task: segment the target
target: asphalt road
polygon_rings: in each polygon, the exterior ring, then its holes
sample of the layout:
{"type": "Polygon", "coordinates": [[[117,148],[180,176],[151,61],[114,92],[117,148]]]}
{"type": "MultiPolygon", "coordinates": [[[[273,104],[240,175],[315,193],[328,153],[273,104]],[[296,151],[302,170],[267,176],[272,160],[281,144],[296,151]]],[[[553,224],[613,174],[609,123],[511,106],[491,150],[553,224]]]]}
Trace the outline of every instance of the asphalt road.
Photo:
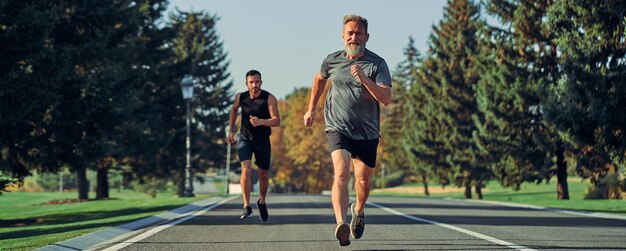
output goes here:
{"type": "MultiPolygon", "coordinates": [[[[351,240],[351,246],[340,247],[334,236],[335,223],[329,196],[299,195],[278,195],[270,194],[267,200],[270,216],[269,222],[261,223],[255,205],[253,218],[239,219],[242,208],[241,196],[230,197],[186,217],[166,224],[135,233],[127,238],[101,247],[97,250],[165,250],[169,251],[214,250],[426,250],[626,250],[626,219],[599,218],[538,209],[514,207],[463,200],[428,199],[420,198],[371,198],[365,212],[366,227],[363,237],[358,240],[351,240]]],[[[257,199],[254,195],[252,201],[257,199]]]]}

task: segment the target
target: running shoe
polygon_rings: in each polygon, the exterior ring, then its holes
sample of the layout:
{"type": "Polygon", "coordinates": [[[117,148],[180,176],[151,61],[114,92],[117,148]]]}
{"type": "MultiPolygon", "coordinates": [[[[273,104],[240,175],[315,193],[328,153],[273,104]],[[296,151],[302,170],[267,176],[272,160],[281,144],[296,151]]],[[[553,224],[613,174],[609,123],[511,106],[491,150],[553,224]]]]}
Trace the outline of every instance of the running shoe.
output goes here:
{"type": "Polygon", "coordinates": [[[246,206],[243,210],[243,212],[241,216],[241,219],[247,218],[251,216],[252,214],[252,210],[250,206],[246,206]]]}
{"type": "Polygon", "coordinates": [[[335,231],[335,235],[339,242],[340,246],[346,246],[350,245],[350,239],[349,241],[350,231],[350,227],[346,224],[342,222],[342,223],[337,224],[336,230],[335,231]]]}
{"type": "Polygon", "coordinates": [[[263,222],[267,222],[268,220],[269,215],[268,214],[267,205],[265,204],[260,204],[260,200],[258,201],[257,202],[257,207],[259,211],[259,216],[261,221],[263,222]]]}
{"type": "Polygon", "coordinates": [[[364,213],[357,215],[356,210],[356,203],[352,203],[350,207],[351,216],[352,216],[350,227],[350,231],[352,236],[354,239],[358,239],[362,237],[364,231],[365,225],[364,217],[364,213]]]}

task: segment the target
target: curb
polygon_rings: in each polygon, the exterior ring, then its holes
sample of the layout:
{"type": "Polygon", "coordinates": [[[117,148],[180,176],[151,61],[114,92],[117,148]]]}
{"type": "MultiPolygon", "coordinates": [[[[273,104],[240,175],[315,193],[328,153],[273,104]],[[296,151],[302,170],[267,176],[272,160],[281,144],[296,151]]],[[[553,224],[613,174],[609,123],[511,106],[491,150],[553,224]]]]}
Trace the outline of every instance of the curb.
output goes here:
{"type": "Polygon", "coordinates": [[[158,225],[184,217],[209,206],[217,203],[230,197],[218,196],[199,201],[183,206],[174,209],[164,213],[116,226],[100,230],[71,239],[46,246],[35,250],[38,251],[55,251],[84,250],[93,249],[100,247],[104,244],[122,239],[148,227],[158,225]]]}

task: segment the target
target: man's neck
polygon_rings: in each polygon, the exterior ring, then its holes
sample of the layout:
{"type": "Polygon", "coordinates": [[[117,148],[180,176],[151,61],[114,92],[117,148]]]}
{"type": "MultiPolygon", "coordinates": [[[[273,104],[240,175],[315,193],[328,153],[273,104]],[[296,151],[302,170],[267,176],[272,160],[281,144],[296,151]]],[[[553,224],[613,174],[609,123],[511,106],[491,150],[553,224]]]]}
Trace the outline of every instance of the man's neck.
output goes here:
{"type": "Polygon", "coordinates": [[[261,93],[261,90],[260,90],[256,93],[255,93],[251,91],[249,91],[249,95],[251,99],[254,99],[259,97],[261,93]]]}
{"type": "Polygon", "coordinates": [[[349,54],[345,52],[344,53],[345,57],[350,60],[352,60],[357,59],[363,56],[365,51],[364,51],[360,53],[353,56],[352,56],[349,54]]]}

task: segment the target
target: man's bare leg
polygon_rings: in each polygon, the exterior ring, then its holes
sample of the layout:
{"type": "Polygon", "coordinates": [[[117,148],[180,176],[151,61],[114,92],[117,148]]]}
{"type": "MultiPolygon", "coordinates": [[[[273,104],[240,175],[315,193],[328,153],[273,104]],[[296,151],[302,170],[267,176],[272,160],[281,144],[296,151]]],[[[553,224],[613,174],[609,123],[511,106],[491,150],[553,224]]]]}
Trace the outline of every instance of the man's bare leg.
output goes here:
{"type": "Polygon", "coordinates": [[[343,149],[339,149],[332,152],[331,155],[333,163],[334,171],[332,191],[331,193],[333,208],[337,223],[341,223],[345,222],[348,206],[349,199],[348,188],[348,184],[350,177],[350,154],[347,150],[343,149]]]}
{"type": "Polygon", "coordinates": [[[268,171],[259,168],[258,170],[259,174],[259,190],[260,188],[259,203],[261,204],[265,204],[265,201],[268,188],[269,178],[268,171]]]}
{"type": "Polygon", "coordinates": [[[241,162],[242,169],[241,171],[240,182],[244,204],[244,208],[248,206],[249,206],[251,189],[251,177],[252,167],[251,160],[246,160],[241,162]]]}
{"type": "Polygon", "coordinates": [[[353,160],[355,168],[355,187],[356,199],[355,210],[357,214],[363,213],[367,200],[369,196],[371,184],[371,176],[374,170],[374,168],[369,167],[363,163],[359,158],[353,160]]]}

